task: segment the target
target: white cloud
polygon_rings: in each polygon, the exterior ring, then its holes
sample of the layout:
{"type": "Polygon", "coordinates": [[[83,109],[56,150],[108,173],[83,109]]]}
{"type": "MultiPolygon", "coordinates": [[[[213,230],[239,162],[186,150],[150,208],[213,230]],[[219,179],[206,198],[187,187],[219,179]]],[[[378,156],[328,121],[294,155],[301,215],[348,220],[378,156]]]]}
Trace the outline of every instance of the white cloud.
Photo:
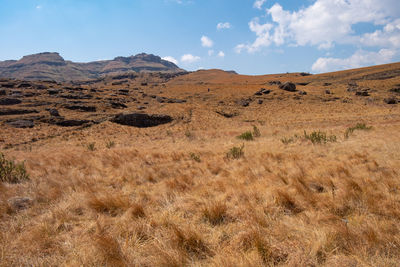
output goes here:
{"type": "Polygon", "coordinates": [[[271,24],[260,24],[258,18],[256,18],[249,22],[249,27],[251,31],[255,33],[257,37],[255,41],[251,44],[240,44],[236,46],[235,51],[240,54],[242,50],[245,49],[250,53],[257,52],[260,48],[269,46],[271,44],[272,40],[272,36],[270,35],[270,31],[273,27],[273,25],[271,24]]]}
{"type": "MultiPolygon", "coordinates": [[[[250,44],[242,44],[237,46],[237,50],[247,49],[250,53],[258,50],[262,47],[266,47],[274,44],[278,46],[285,44],[299,46],[315,46],[321,49],[329,49],[335,46],[335,44],[344,44],[376,46],[382,48],[399,47],[400,31],[399,27],[400,7],[397,0],[316,0],[311,4],[296,11],[292,11],[284,10],[280,4],[276,3],[266,11],[272,21],[264,24],[260,23],[258,17],[249,22],[249,29],[256,34],[256,40],[250,44]],[[358,35],[354,30],[354,25],[360,23],[367,23],[383,28],[380,30],[362,35],[358,35]]],[[[253,4],[256,6],[257,1],[253,4]]]]}
{"type": "Polygon", "coordinates": [[[223,58],[224,56],[225,58],[225,53],[223,51],[219,51],[218,56],[219,57],[223,58]]]}
{"type": "Polygon", "coordinates": [[[176,65],[178,64],[178,60],[171,56],[165,56],[167,57],[163,57],[162,59],[173,63],[176,65]]]}
{"type": "Polygon", "coordinates": [[[212,56],[214,54],[214,50],[209,50],[208,53],[209,56],[212,56]]]}
{"type": "Polygon", "coordinates": [[[201,59],[200,57],[189,54],[186,54],[181,57],[181,62],[186,63],[193,63],[200,60],[201,59]]]}
{"type": "Polygon", "coordinates": [[[254,8],[261,9],[264,4],[266,1],[267,0],[256,0],[253,5],[254,8]]]}
{"type": "Polygon", "coordinates": [[[217,29],[220,30],[225,29],[229,29],[231,28],[231,24],[229,22],[221,23],[223,22],[217,24],[217,29]]]}
{"type": "Polygon", "coordinates": [[[36,8],[37,9],[39,10],[43,8],[42,7],[41,5],[37,5],[36,8]]]}
{"type": "Polygon", "coordinates": [[[391,62],[391,61],[398,51],[387,49],[382,49],[377,52],[373,52],[362,50],[357,51],[351,56],[347,58],[335,58],[331,57],[325,58],[320,58],[312,65],[312,70],[316,72],[326,72],[340,70],[355,68],[371,65],[383,64],[391,62]]]}
{"type": "Polygon", "coordinates": [[[207,47],[211,48],[213,46],[213,42],[210,38],[206,36],[202,36],[201,38],[201,42],[203,47],[207,47]]]}

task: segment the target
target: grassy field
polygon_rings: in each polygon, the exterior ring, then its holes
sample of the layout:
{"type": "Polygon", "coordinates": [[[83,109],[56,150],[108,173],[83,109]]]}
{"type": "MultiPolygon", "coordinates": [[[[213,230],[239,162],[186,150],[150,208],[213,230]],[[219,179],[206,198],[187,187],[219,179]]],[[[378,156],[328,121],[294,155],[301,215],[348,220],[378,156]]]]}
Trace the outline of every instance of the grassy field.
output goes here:
{"type": "Polygon", "coordinates": [[[202,71],[182,76],[167,82],[163,91],[166,96],[187,99],[187,103],[166,105],[150,103],[147,113],[169,113],[175,118],[174,123],[143,129],[120,125],[107,121],[85,129],[60,130],[54,126],[38,125],[31,129],[13,129],[3,124],[0,139],[6,159],[24,163],[30,179],[11,183],[6,181],[0,182],[0,266],[398,266],[400,259],[400,112],[398,105],[387,105],[382,100],[393,94],[388,91],[400,83],[400,76],[388,77],[399,68],[399,63],[371,68],[319,75],[305,76],[290,74],[251,77],[223,73],[219,71],[202,71]],[[284,91],[268,83],[274,80],[310,83],[296,88],[307,91],[305,96],[284,91]],[[272,88],[272,93],[262,97],[263,103],[259,105],[255,99],[247,108],[237,105],[236,100],[253,96],[261,87],[272,88]],[[356,96],[346,89],[355,79],[359,88],[371,88],[371,97],[356,96]],[[26,197],[18,206],[16,197],[26,197]],[[230,119],[218,113],[233,114],[230,119]]]}

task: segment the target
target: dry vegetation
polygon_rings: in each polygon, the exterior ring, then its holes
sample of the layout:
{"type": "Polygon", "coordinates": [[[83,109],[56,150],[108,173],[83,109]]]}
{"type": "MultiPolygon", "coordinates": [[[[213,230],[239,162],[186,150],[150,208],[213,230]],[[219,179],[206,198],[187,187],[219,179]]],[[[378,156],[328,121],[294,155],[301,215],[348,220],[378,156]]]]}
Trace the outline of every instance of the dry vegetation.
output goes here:
{"type": "MultiPolygon", "coordinates": [[[[180,121],[152,128],[140,129],[107,122],[28,144],[16,144],[3,151],[7,158],[24,163],[30,178],[16,183],[0,182],[0,266],[280,266],[398,266],[400,259],[400,111],[397,105],[386,105],[381,101],[392,85],[400,83],[399,77],[378,81],[364,80],[360,82],[375,89],[376,103],[347,94],[345,80],[351,75],[367,75],[370,69],[359,71],[304,77],[284,75],[279,78],[313,82],[307,89],[308,95],[299,99],[292,98],[293,94],[275,89],[276,95],[270,95],[263,105],[253,104],[245,108],[231,103],[238,97],[252,94],[275,76],[225,78],[219,74],[199,72],[177,78],[167,83],[167,94],[181,97],[198,94],[198,98],[183,105],[177,104],[153,107],[155,113],[185,114],[180,121]],[[330,87],[340,99],[349,98],[352,103],[325,101],[322,82],[338,83],[330,87]],[[214,112],[222,108],[227,112],[238,112],[238,116],[226,118],[214,112]],[[252,135],[252,139],[236,138],[247,131],[252,135]],[[24,201],[16,203],[16,197],[25,197],[24,201]],[[207,84],[197,84],[201,79],[207,84]],[[322,142],[313,142],[315,137],[322,142]]],[[[3,145],[11,143],[11,131],[17,136],[34,132],[49,136],[52,128],[12,129],[2,126],[3,145]]]]}

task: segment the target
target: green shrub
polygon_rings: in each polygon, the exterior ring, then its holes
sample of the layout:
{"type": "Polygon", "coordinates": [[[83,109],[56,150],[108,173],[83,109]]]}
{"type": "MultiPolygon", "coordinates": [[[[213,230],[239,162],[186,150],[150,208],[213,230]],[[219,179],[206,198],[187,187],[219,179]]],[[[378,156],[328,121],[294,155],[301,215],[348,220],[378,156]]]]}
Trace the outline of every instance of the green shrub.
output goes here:
{"type": "Polygon", "coordinates": [[[247,131],[243,133],[236,138],[248,141],[254,140],[253,133],[251,131],[247,131]]]}
{"type": "Polygon", "coordinates": [[[308,133],[305,131],[304,132],[304,138],[311,141],[313,144],[318,143],[318,144],[330,142],[336,142],[337,140],[336,136],[334,135],[326,136],[328,135],[324,132],[318,131],[314,131],[310,134],[306,134],[308,133]]]}
{"type": "Polygon", "coordinates": [[[200,156],[192,152],[188,155],[190,155],[191,159],[197,162],[201,162],[200,156]]]}
{"type": "Polygon", "coordinates": [[[95,145],[95,143],[89,143],[87,146],[88,150],[91,151],[95,151],[96,150],[95,145]]]}
{"type": "Polygon", "coordinates": [[[371,130],[372,128],[372,126],[366,126],[366,124],[364,123],[357,123],[355,126],[347,128],[345,132],[344,136],[346,139],[349,138],[350,135],[356,130],[371,130]]]}
{"type": "Polygon", "coordinates": [[[0,180],[1,182],[12,183],[19,183],[24,181],[29,180],[29,175],[28,175],[25,167],[24,162],[19,163],[15,163],[15,162],[11,160],[7,160],[1,152],[0,155],[0,180]]]}
{"type": "Polygon", "coordinates": [[[239,147],[234,147],[229,150],[226,155],[228,159],[238,159],[244,156],[244,150],[243,152],[244,146],[244,144],[243,144],[239,147]]]}
{"type": "Polygon", "coordinates": [[[114,147],[115,146],[115,142],[110,140],[110,142],[109,140],[106,144],[106,148],[110,149],[114,147]]]}
{"type": "Polygon", "coordinates": [[[281,142],[286,145],[290,143],[294,142],[294,138],[293,137],[287,138],[285,137],[281,139],[281,142]]]}
{"type": "Polygon", "coordinates": [[[254,125],[253,128],[253,136],[256,137],[260,137],[261,135],[261,133],[257,126],[254,125]]]}

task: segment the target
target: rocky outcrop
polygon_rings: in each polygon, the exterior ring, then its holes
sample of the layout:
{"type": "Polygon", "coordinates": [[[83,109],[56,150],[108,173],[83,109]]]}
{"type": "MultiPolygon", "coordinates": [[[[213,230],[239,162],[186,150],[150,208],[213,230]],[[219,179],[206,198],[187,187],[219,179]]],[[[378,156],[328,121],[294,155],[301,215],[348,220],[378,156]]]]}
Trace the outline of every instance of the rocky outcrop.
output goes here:
{"type": "Polygon", "coordinates": [[[173,120],[172,116],[166,115],[162,115],[154,114],[150,115],[142,113],[132,113],[130,114],[119,114],[114,117],[111,121],[118,124],[137,127],[140,128],[154,127],[160,125],[172,122],[173,120]]]}

